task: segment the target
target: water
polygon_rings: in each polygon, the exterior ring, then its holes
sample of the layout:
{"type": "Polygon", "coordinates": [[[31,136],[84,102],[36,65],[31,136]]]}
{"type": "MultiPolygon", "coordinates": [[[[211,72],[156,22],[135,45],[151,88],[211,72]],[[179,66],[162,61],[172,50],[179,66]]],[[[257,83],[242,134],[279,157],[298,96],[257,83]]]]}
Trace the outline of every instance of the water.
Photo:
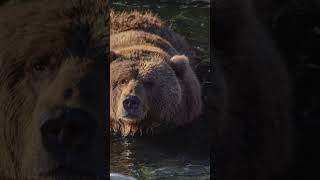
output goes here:
{"type": "MultiPolygon", "coordinates": [[[[209,159],[209,150],[207,146],[195,145],[189,145],[182,141],[184,135],[180,136],[175,136],[155,137],[133,137],[126,138],[113,136],[111,139],[111,171],[128,175],[138,178],[140,180],[146,179],[155,180],[189,180],[200,180],[209,179],[210,170],[209,159]]],[[[135,9],[141,11],[151,11],[159,15],[167,24],[170,28],[184,36],[191,45],[197,49],[197,55],[206,68],[209,62],[209,13],[209,5],[204,3],[178,4],[180,3],[153,3],[149,1],[132,1],[117,1],[112,3],[112,8],[121,11],[129,11],[135,9]]]]}
{"type": "Polygon", "coordinates": [[[181,179],[185,180],[192,179],[198,179],[200,180],[209,179],[210,170],[209,159],[209,155],[205,149],[198,149],[193,152],[189,148],[183,149],[185,148],[183,144],[177,144],[168,139],[168,144],[164,144],[165,138],[160,141],[155,137],[150,137],[149,139],[141,138],[126,138],[113,136],[111,139],[111,171],[128,175],[141,179],[159,180],[164,179],[173,179],[177,180],[181,179]]]}

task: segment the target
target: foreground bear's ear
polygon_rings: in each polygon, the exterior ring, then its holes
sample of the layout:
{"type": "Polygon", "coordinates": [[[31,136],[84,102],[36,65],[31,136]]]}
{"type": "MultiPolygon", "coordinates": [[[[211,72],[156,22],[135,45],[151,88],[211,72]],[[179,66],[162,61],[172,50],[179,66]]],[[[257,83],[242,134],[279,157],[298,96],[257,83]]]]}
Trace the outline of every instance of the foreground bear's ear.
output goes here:
{"type": "Polygon", "coordinates": [[[189,69],[189,61],[188,57],[187,57],[183,55],[177,55],[173,56],[170,60],[171,66],[175,72],[177,76],[181,77],[184,76],[184,75],[186,71],[188,67],[189,69]]]}
{"type": "Polygon", "coordinates": [[[110,51],[110,54],[109,63],[113,62],[114,60],[118,58],[118,56],[114,51],[110,51]]]}
{"type": "Polygon", "coordinates": [[[116,52],[111,50],[110,53],[110,63],[112,63],[114,61],[124,59],[124,57],[120,54],[119,54],[116,52]]]}

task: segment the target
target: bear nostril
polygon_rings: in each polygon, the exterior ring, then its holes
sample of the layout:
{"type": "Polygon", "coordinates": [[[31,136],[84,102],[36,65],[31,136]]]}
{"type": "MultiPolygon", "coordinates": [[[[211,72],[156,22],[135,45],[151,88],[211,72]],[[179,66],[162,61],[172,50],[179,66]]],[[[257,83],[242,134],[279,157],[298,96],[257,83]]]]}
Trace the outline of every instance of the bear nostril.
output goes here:
{"type": "Polygon", "coordinates": [[[59,137],[59,136],[62,132],[61,128],[52,128],[54,129],[50,129],[47,134],[49,135],[47,136],[55,137],[59,137]]]}
{"type": "Polygon", "coordinates": [[[138,108],[140,103],[140,99],[136,96],[128,96],[128,98],[127,96],[123,102],[123,105],[125,109],[134,109],[138,108]]]}
{"type": "Polygon", "coordinates": [[[63,94],[65,99],[70,99],[68,98],[72,97],[73,93],[73,90],[70,88],[68,89],[66,89],[63,94]]]}

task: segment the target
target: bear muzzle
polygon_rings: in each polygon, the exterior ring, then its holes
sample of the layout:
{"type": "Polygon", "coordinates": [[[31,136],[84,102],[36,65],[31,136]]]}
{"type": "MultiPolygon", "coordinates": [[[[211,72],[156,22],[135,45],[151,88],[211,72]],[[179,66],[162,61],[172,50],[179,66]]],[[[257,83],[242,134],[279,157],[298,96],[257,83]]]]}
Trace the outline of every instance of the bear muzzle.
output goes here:
{"type": "Polygon", "coordinates": [[[134,95],[129,95],[125,97],[122,102],[123,106],[123,109],[122,116],[124,120],[132,122],[137,122],[141,121],[144,117],[144,113],[142,105],[142,102],[138,96],[134,95]]]}
{"type": "Polygon", "coordinates": [[[77,152],[83,151],[89,146],[92,139],[95,135],[97,127],[97,121],[86,111],[81,109],[73,108],[64,108],[62,109],[57,109],[55,113],[51,115],[48,115],[41,127],[42,141],[45,147],[49,152],[56,153],[61,150],[65,151],[72,150],[77,152]]]}
{"type": "Polygon", "coordinates": [[[87,159],[89,159],[92,154],[90,151],[90,147],[95,146],[91,144],[96,140],[97,136],[98,122],[90,113],[85,110],[77,108],[66,108],[58,108],[50,111],[43,120],[43,123],[40,128],[42,139],[42,143],[46,150],[54,160],[56,165],[51,169],[40,173],[39,176],[44,177],[67,177],[75,175],[83,177],[100,177],[105,176],[103,172],[100,172],[99,168],[93,169],[85,164],[88,163],[87,159]]]}

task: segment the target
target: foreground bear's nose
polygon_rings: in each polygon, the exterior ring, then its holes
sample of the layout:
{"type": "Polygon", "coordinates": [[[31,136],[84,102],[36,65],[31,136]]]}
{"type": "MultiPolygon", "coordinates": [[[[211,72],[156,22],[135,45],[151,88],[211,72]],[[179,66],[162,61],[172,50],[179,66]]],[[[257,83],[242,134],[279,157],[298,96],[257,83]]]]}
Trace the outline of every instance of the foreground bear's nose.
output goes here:
{"type": "Polygon", "coordinates": [[[96,133],[97,123],[90,115],[89,113],[80,109],[64,109],[57,112],[53,113],[46,119],[44,123],[41,127],[42,141],[44,146],[49,152],[58,153],[64,153],[67,151],[75,152],[79,152],[85,150],[89,145],[96,133]]]}
{"type": "Polygon", "coordinates": [[[136,96],[128,96],[124,99],[123,104],[124,108],[127,110],[133,109],[137,109],[139,107],[140,103],[140,99],[136,96]]]}

